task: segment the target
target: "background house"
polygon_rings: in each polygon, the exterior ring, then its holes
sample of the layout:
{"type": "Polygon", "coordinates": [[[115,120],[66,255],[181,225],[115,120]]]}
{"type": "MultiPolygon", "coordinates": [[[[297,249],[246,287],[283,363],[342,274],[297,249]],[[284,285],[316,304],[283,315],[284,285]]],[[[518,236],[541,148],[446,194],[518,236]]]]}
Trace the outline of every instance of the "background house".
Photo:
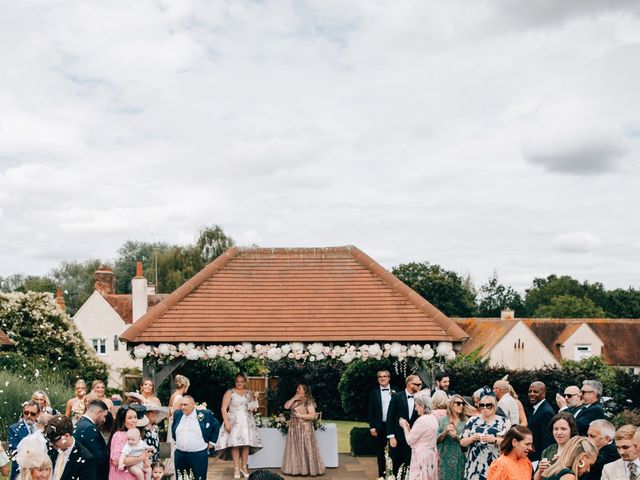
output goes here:
{"type": "Polygon", "coordinates": [[[115,294],[115,275],[109,267],[101,267],[94,273],[94,292],[80,308],[72,319],[81,333],[85,341],[109,367],[109,377],[108,382],[110,387],[119,388],[123,385],[123,369],[142,368],[141,360],[132,359],[125,343],[119,340],[119,336],[133,323],[147,312],[148,308],[158,304],[166,295],[155,293],[155,287],[148,283],[142,272],[142,263],[138,262],[136,275],[132,280],[132,294],[115,294]]]}
{"type": "Polygon", "coordinates": [[[634,373],[640,373],[640,350],[636,347],[634,339],[640,338],[640,319],[568,319],[514,318],[513,311],[507,310],[502,312],[501,318],[458,318],[454,319],[458,325],[470,335],[470,339],[462,345],[461,353],[468,354],[476,351],[493,366],[502,365],[510,368],[525,369],[541,368],[545,365],[557,365],[564,360],[578,361],[591,356],[601,356],[604,362],[608,365],[631,369],[634,373]]]}

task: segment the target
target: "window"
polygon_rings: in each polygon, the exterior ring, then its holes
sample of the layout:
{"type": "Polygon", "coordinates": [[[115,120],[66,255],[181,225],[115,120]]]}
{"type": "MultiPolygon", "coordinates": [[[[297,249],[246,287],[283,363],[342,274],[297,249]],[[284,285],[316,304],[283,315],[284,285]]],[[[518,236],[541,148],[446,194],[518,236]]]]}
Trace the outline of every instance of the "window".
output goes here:
{"type": "Polygon", "coordinates": [[[114,335],[114,351],[119,351],[120,342],[119,341],[118,335],[114,335]]]}
{"type": "Polygon", "coordinates": [[[94,339],[96,338],[92,339],[92,345],[94,349],[98,355],[106,355],[107,352],[106,347],[106,339],[102,338],[103,339],[94,339]]]}
{"type": "Polygon", "coordinates": [[[592,357],[592,349],[590,344],[588,345],[585,344],[581,345],[576,345],[575,348],[575,360],[578,361],[588,357],[592,357]]]}

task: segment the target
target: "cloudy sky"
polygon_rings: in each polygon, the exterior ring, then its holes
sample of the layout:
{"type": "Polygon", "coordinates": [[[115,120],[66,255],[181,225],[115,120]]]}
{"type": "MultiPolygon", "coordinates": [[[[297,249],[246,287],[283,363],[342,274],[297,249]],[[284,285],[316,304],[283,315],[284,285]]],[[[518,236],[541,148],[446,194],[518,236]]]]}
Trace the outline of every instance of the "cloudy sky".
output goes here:
{"type": "Polygon", "coordinates": [[[640,286],[640,87],[640,8],[635,0],[378,1],[374,0],[208,1],[155,0],[111,1],[21,0],[0,5],[0,50],[4,65],[0,80],[0,275],[16,273],[44,274],[64,260],[110,259],[126,239],[190,243],[200,227],[217,223],[241,245],[280,246],[315,246],[356,245],[387,267],[408,261],[429,261],[471,276],[480,285],[496,270],[503,281],[522,289],[535,277],[555,273],[603,282],[607,288],[640,286]]]}

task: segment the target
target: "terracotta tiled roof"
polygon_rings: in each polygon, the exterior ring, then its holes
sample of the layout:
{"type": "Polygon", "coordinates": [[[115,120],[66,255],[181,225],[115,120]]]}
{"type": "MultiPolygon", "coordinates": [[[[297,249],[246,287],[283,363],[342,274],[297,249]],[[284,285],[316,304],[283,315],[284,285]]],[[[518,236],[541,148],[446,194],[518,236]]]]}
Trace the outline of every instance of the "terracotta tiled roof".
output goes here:
{"type": "Polygon", "coordinates": [[[640,351],[637,347],[635,339],[640,338],[640,319],[613,319],[604,318],[600,319],[524,319],[525,322],[549,349],[560,362],[562,358],[559,347],[585,322],[604,343],[602,354],[604,362],[610,365],[629,366],[640,366],[640,351]]]}
{"type": "Polygon", "coordinates": [[[517,320],[502,320],[499,318],[455,318],[453,319],[470,337],[462,346],[461,353],[468,354],[478,350],[481,356],[486,355],[516,324],[517,320]]]}
{"type": "MultiPolygon", "coordinates": [[[[132,294],[102,294],[105,299],[114,309],[126,324],[132,324],[132,294]]],[[[148,295],[148,309],[160,303],[169,294],[155,294],[151,295],[148,295]]]]}
{"type": "Polygon", "coordinates": [[[282,341],[460,341],[468,336],[454,322],[361,251],[352,246],[328,248],[299,248],[289,249],[253,248],[247,249],[231,248],[184,284],[125,331],[120,338],[132,342],[150,342],[186,341],[219,343],[249,341],[261,342],[282,341]]]}
{"type": "Polygon", "coordinates": [[[4,331],[0,330],[0,347],[9,347],[14,345],[14,342],[8,337],[4,331]]]}

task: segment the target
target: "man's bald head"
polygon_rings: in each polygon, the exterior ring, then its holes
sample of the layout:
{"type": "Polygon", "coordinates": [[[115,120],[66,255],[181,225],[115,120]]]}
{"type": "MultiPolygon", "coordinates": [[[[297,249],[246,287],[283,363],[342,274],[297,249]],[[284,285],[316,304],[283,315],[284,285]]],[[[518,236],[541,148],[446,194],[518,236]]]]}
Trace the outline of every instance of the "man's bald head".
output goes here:
{"type": "Polygon", "coordinates": [[[533,381],[530,385],[528,392],[528,397],[531,404],[535,405],[545,399],[546,395],[546,386],[543,382],[539,381],[533,381]]]}

